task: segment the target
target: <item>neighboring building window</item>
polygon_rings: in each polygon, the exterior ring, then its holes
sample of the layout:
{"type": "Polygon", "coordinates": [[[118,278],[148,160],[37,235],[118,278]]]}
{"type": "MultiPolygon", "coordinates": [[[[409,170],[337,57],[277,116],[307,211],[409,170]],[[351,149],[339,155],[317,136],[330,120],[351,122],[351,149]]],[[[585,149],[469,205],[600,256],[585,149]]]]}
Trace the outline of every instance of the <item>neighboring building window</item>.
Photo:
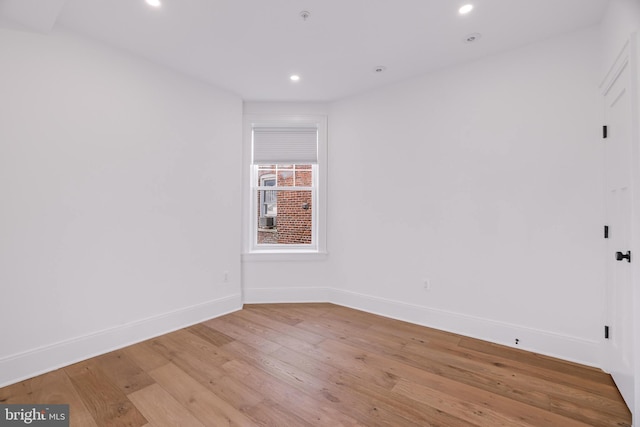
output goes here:
{"type": "MultiPolygon", "coordinates": [[[[260,190],[259,194],[260,202],[260,218],[275,218],[277,215],[277,190],[260,190]]],[[[276,174],[267,173],[263,174],[259,174],[261,188],[276,187],[276,174]]],[[[260,227],[266,226],[269,228],[274,228],[275,223],[266,225],[266,223],[263,225],[261,220],[260,227]]]]}
{"type": "Polygon", "coordinates": [[[307,251],[316,252],[324,250],[324,230],[320,233],[324,219],[319,207],[320,160],[319,151],[319,127],[324,137],[324,121],[315,122],[289,122],[278,121],[274,123],[251,123],[250,208],[250,239],[249,252],[274,252],[307,251]]]}

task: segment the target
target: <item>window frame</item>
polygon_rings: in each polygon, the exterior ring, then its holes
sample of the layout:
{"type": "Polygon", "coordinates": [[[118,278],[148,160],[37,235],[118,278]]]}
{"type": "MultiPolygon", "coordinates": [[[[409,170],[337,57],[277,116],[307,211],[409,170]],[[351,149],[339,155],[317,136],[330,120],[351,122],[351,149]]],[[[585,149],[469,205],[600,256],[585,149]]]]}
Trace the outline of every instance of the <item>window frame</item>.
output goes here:
{"type": "MultiPolygon", "coordinates": [[[[326,255],[327,191],[327,117],[319,115],[274,115],[253,114],[244,116],[243,131],[243,174],[244,178],[243,184],[245,195],[244,200],[243,231],[243,259],[250,260],[295,259],[299,257],[320,256],[326,255]],[[314,208],[312,226],[312,244],[303,244],[299,245],[291,244],[257,244],[258,222],[255,215],[259,207],[256,192],[258,188],[254,166],[252,162],[252,140],[254,127],[269,127],[306,126],[316,126],[318,133],[318,157],[314,175],[313,198],[314,208]]],[[[295,186],[287,190],[296,190],[295,186]]]]}

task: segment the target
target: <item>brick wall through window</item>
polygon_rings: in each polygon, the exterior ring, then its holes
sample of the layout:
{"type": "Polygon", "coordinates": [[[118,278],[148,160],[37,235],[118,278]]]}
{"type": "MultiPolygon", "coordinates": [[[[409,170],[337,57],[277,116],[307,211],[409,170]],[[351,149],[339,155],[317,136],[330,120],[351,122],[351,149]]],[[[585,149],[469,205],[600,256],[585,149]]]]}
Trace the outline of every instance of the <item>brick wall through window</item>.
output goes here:
{"type": "Polygon", "coordinates": [[[313,209],[312,202],[312,191],[308,189],[297,189],[297,187],[305,187],[310,188],[313,184],[312,169],[311,165],[274,165],[261,165],[258,174],[258,185],[260,185],[261,178],[268,175],[277,177],[276,186],[281,187],[291,187],[291,190],[258,190],[256,195],[258,208],[256,214],[258,223],[257,244],[312,244],[313,209]],[[272,223],[260,219],[265,217],[265,210],[260,207],[266,197],[272,197],[275,192],[276,204],[275,215],[271,214],[270,217],[275,219],[275,226],[265,225],[272,223]],[[266,191],[274,191],[269,196],[266,191]]]}

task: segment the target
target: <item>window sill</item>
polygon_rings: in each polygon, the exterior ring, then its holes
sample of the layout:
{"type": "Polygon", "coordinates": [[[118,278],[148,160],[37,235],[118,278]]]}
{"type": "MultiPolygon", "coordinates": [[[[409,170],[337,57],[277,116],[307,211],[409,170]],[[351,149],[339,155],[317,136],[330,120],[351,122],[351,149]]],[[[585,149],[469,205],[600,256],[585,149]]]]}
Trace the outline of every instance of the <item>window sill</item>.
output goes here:
{"type": "Polygon", "coordinates": [[[277,228],[258,228],[258,232],[273,233],[275,233],[274,234],[278,232],[277,228]]]}
{"type": "Polygon", "coordinates": [[[294,250],[263,250],[259,251],[255,251],[242,254],[242,262],[297,262],[320,261],[325,261],[328,257],[328,253],[320,251],[294,250]]]}

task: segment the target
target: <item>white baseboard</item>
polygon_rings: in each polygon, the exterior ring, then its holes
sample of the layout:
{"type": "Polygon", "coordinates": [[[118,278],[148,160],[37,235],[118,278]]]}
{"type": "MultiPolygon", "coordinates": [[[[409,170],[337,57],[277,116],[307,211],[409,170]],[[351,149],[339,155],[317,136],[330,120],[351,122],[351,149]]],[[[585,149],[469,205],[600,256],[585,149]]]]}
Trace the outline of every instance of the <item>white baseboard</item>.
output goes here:
{"type": "Polygon", "coordinates": [[[574,337],[473,316],[415,305],[389,299],[380,298],[342,290],[331,290],[332,303],[341,305],[392,318],[426,326],[515,348],[521,349],[594,367],[600,367],[600,343],[574,337]],[[519,345],[515,344],[515,338],[519,338],[519,345]]]}
{"type": "Polygon", "coordinates": [[[203,303],[100,331],[87,335],[71,339],[6,357],[0,358],[0,388],[89,358],[115,350],[222,315],[242,309],[242,297],[238,294],[203,303]]]}
{"type": "Polygon", "coordinates": [[[301,287],[297,288],[252,288],[243,290],[243,300],[245,304],[260,303],[287,303],[320,302],[330,302],[330,293],[332,289],[324,287],[301,287]]]}
{"type": "Polygon", "coordinates": [[[404,302],[347,291],[329,288],[261,288],[245,290],[245,303],[310,302],[328,302],[404,321],[512,347],[595,367],[601,367],[600,359],[601,345],[597,342],[584,339],[468,315],[425,307],[404,302]],[[514,344],[517,337],[520,344],[514,344]]]}
{"type": "Polygon", "coordinates": [[[440,310],[354,292],[322,287],[309,288],[256,288],[244,290],[243,298],[238,294],[119,326],[21,353],[0,358],[0,388],[59,368],[216,317],[241,309],[243,303],[328,302],[388,317],[538,353],[599,368],[600,343],[578,338],[462,314],[440,310]],[[519,346],[514,343],[516,336],[520,341],[519,346]]]}

